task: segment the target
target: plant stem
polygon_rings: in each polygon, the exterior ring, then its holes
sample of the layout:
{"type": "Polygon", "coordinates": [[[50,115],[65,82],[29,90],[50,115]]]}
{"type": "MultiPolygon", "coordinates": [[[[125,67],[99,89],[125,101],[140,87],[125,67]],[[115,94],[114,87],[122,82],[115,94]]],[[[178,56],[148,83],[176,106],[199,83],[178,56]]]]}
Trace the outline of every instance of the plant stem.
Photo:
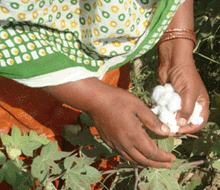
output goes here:
{"type": "Polygon", "coordinates": [[[119,173],[118,171],[114,180],[111,185],[110,189],[108,190],[114,190],[115,186],[116,186],[117,182],[119,179],[119,173]]]}
{"type": "Polygon", "coordinates": [[[134,169],[135,173],[135,183],[134,190],[137,190],[139,181],[140,180],[138,172],[138,168],[136,165],[134,169]]]}
{"type": "Polygon", "coordinates": [[[216,143],[213,141],[206,139],[203,138],[195,135],[190,134],[186,134],[186,136],[193,138],[194,138],[204,141],[208,142],[214,145],[215,145],[220,148],[220,145],[216,143]]]}
{"type": "Polygon", "coordinates": [[[220,63],[202,54],[197,52],[193,52],[196,54],[210,61],[220,65],[220,63]]]}
{"type": "Polygon", "coordinates": [[[195,161],[193,162],[185,163],[182,165],[196,166],[201,165],[208,162],[220,159],[220,157],[218,156],[217,157],[209,158],[211,159],[202,160],[195,161]]]}
{"type": "Polygon", "coordinates": [[[180,180],[179,186],[183,186],[182,185],[186,180],[190,173],[192,172],[193,168],[189,169],[187,173],[181,181],[180,180]]]}

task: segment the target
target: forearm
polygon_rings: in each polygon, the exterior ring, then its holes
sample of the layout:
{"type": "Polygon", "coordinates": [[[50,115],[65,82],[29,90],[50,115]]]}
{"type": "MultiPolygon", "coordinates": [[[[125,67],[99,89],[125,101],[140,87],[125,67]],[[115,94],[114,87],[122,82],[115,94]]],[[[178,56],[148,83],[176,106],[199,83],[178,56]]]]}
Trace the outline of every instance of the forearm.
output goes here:
{"type": "MultiPolygon", "coordinates": [[[[194,43],[192,40],[188,39],[172,39],[174,40],[169,40],[164,42],[159,45],[158,52],[159,50],[160,63],[165,64],[184,64],[184,65],[193,63],[192,58],[193,60],[193,56],[194,43]],[[178,55],[179,56],[174,56],[174,55],[178,55]]],[[[194,20],[193,17],[193,0],[186,0],[178,9],[167,29],[167,30],[172,29],[178,28],[179,29],[189,29],[193,30],[194,24],[193,25],[194,20]]]]}
{"type": "Polygon", "coordinates": [[[102,100],[108,89],[112,87],[95,78],[87,78],[78,81],[55,86],[43,87],[42,90],[43,90],[56,98],[69,105],[77,109],[81,110],[85,112],[91,112],[102,100]]]}
{"type": "Polygon", "coordinates": [[[167,29],[175,28],[179,28],[181,29],[186,28],[184,29],[189,29],[193,30],[194,26],[193,19],[193,0],[185,0],[185,1],[178,9],[172,20],[167,29]]]}

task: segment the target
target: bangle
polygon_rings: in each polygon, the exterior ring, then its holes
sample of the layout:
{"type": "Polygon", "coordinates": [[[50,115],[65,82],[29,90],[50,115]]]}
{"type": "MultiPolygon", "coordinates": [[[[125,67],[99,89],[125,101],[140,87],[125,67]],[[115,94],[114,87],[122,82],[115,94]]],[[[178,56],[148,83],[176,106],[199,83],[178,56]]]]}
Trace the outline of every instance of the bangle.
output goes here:
{"type": "Polygon", "coordinates": [[[194,31],[189,29],[181,29],[176,28],[172,29],[166,30],[159,41],[156,46],[158,47],[156,48],[158,48],[160,44],[166,41],[172,40],[175,39],[186,39],[190,40],[194,42],[194,48],[195,48],[197,43],[196,40],[196,35],[194,31]]]}

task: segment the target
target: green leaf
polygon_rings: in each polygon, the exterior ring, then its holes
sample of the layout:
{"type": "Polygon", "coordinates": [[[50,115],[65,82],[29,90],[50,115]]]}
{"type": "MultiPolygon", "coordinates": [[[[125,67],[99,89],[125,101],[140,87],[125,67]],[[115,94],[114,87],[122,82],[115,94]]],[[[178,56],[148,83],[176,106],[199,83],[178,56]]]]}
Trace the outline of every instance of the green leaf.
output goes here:
{"type": "Polygon", "coordinates": [[[72,134],[77,135],[82,129],[82,128],[79,124],[75,125],[71,124],[73,125],[65,125],[63,128],[63,135],[66,136],[64,135],[68,136],[70,134],[71,135],[72,134]]]}
{"type": "Polygon", "coordinates": [[[19,128],[14,125],[11,132],[11,136],[14,144],[17,144],[17,140],[18,142],[21,137],[21,132],[19,128]]]}
{"type": "Polygon", "coordinates": [[[43,189],[43,185],[41,185],[37,187],[36,190],[42,190],[43,189]]]}
{"type": "Polygon", "coordinates": [[[6,149],[8,156],[11,160],[15,160],[17,158],[22,154],[21,150],[16,148],[10,147],[6,147],[6,149]]]}
{"type": "Polygon", "coordinates": [[[25,185],[21,186],[19,186],[19,187],[15,189],[17,190],[29,190],[31,188],[29,186],[25,185]]]}
{"type": "Polygon", "coordinates": [[[170,173],[168,169],[164,169],[150,168],[149,170],[145,169],[141,172],[139,176],[141,177],[146,176],[148,180],[148,182],[145,186],[145,190],[180,190],[180,187],[177,182],[174,178],[170,176],[170,173]]]}
{"type": "Polygon", "coordinates": [[[6,134],[2,134],[1,137],[2,142],[4,146],[11,146],[9,145],[13,144],[13,142],[12,137],[6,134]]]}
{"type": "Polygon", "coordinates": [[[71,144],[75,146],[75,145],[86,146],[90,145],[95,144],[98,142],[96,141],[95,141],[93,136],[90,132],[88,127],[84,127],[82,131],[76,135],[70,132],[72,131],[70,131],[65,135],[64,136],[65,139],[71,142],[71,144]]]}
{"type": "Polygon", "coordinates": [[[51,142],[44,147],[42,148],[41,155],[44,159],[59,160],[72,154],[72,152],[64,152],[58,151],[58,145],[57,141],[55,142],[51,142]]]}
{"type": "Polygon", "coordinates": [[[46,135],[42,134],[39,136],[38,135],[36,132],[31,130],[29,133],[30,141],[35,141],[40,143],[44,145],[45,145],[51,142],[51,141],[46,138],[46,135]]]}
{"type": "Polygon", "coordinates": [[[94,125],[90,117],[84,112],[80,115],[80,119],[82,123],[88,126],[94,126],[94,125]]]}
{"type": "Polygon", "coordinates": [[[64,163],[64,168],[67,169],[71,169],[73,164],[75,161],[75,156],[73,156],[65,158],[64,163]]]}
{"type": "Polygon", "coordinates": [[[190,169],[191,168],[192,168],[196,166],[187,165],[187,163],[183,163],[187,161],[183,159],[178,159],[173,163],[172,164],[172,169],[169,170],[170,174],[174,173],[179,174],[190,169]]]}
{"type": "Polygon", "coordinates": [[[86,157],[81,157],[79,158],[75,156],[70,156],[72,157],[67,157],[64,161],[64,165],[65,169],[69,169],[73,166],[73,162],[74,163],[78,165],[84,166],[85,165],[92,165],[90,164],[94,163],[95,158],[91,158],[84,156],[86,157]]]}
{"type": "Polygon", "coordinates": [[[167,138],[163,139],[158,139],[158,144],[159,148],[165,151],[166,152],[171,152],[173,150],[174,144],[174,138],[167,138]]]}
{"type": "Polygon", "coordinates": [[[4,170],[2,169],[0,169],[0,185],[1,183],[4,179],[4,170]]]}
{"type": "Polygon", "coordinates": [[[4,153],[2,152],[0,152],[0,165],[4,164],[6,161],[6,157],[4,153]]]}
{"type": "Polygon", "coordinates": [[[216,105],[220,108],[220,95],[216,93],[214,94],[215,100],[216,105]]]}
{"type": "Polygon", "coordinates": [[[100,158],[99,154],[101,153],[106,156],[109,157],[115,155],[109,146],[106,145],[101,139],[97,139],[97,137],[96,136],[91,134],[88,127],[84,127],[83,130],[76,135],[72,133],[70,131],[64,135],[64,138],[69,141],[70,141],[73,146],[78,145],[84,148],[81,149],[83,155],[90,157],[96,157],[96,161],[99,160],[100,160],[100,158]],[[91,145],[93,146],[93,149],[86,149],[87,145],[88,146],[91,145]]]}
{"type": "Polygon", "coordinates": [[[27,146],[29,145],[29,137],[27,136],[21,136],[21,138],[17,140],[17,142],[13,144],[19,149],[23,149],[27,146]]]}
{"type": "Polygon", "coordinates": [[[17,174],[19,171],[18,167],[11,161],[9,161],[5,163],[2,168],[3,169],[6,182],[13,186],[15,185],[17,177],[17,174]]]}
{"type": "Polygon", "coordinates": [[[185,189],[189,190],[202,189],[204,188],[200,187],[201,184],[202,186],[202,178],[204,177],[204,173],[199,173],[201,174],[195,173],[194,174],[190,180],[190,182],[186,187],[185,189]]]}
{"type": "Polygon", "coordinates": [[[194,144],[193,147],[193,151],[192,151],[190,156],[193,157],[191,156],[200,155],[208,155],[211,149],[212,145],[212,144],[205,142],[207,141],[202,141],[198,139],[196,139],[194,144]]]}
{"type": "Polygon", "coordinates": [[[91,190],[90,185],[98,182],[101,180],[101,175],[98,171],[98,170],[90,166],[85,166],[83,167],[79,165],[80,166],[76,166],[66,172],[66,174],[61,178],[65,180],[65,186],[66,188],[70,188],[74,190],[77,189],[91,190]]]}
{"type": "Polygon", "coordinates": [[[172,138],[174,139],[174,143],[173,147],[174,145],[173,149],[174,149],[180,145],[182,144],[182,139],[178,138],[172,138]]]}
{"type": "Polygon", "coordinates": [[[60,167],[58,163],[57,165],[54,161],[52,164],[51,162],[52,168],[52,169],[51,173],[57,175],[62,173],[62,169],[60,167]]]}
{"type": "Polygon", "coordinates": [[[17,149],[21,149],[25,147],[28,143],[29,141],[29,137],[27,136],[21,136],[21,130],[17,127],[14,125],[14,126],[11,133],[12,143],[17,149]]]}
{"type": "Polygon", "coordinates": [[[39,148],[42,144],[40,142],[32,141],[34,142],[29,142],[29,143],[26,147],[22,149],[23,152],[26,156],[33,157],[33,151],[39,148]]]}
{"type": "Polygon", "coordinates": [[[32,171],[31,169],[32,176],[38,179],[40,181],[38,182],[42,182],[44,181],[46,177],[49,172],[50,165],[49,167],[50,162],[49,164],[43,157],[39,156],[35,157],[37,158],[34,158],[32,165],[32,171]]]}
{"type": "Polygon", "coordinates": [[[218,169],[216,170],[220,171],[220,160],[217,160],[212,163],[213,168],[218,169]]]}
{"type": "Polygon", "coordinates": [[[24,189],[21,187],[26,187],[26,190],[29,190],[33,185],[34,181],[32,177],[31,178],[31,174],[28,170],[28,172],[20,171],[17,175],[16,182],[14,186],[14,189],[24,189]]]}

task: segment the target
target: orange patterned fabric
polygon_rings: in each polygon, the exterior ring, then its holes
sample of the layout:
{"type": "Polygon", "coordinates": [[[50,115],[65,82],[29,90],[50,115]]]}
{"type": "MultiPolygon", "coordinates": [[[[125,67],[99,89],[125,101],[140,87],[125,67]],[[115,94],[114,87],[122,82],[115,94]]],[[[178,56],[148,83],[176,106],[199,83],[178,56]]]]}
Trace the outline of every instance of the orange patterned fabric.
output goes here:
{"type": "MultiPolygon", "coordinates": [[[[78,118],[81,113],[81,111],[75,109],[69,106],[62,103],[56,99],[39,89],[35,88],[30,88],[17,83],[11,80],[6,78],[0,77],[0,85],[1,89],[0,94],[0,134],[8,134],[14,125],[15,125],[26,132],[30,130],[34,130],[39,134],[45,134],[50,140],[57,141],[61,150],[62,148],[62,136],[61,138],[62,127],[68,124],[76,124],[78,118]]],[[[105,74],[102,81],[107,83],[113,86],[117,86],[126,89],[130,86],[129,67],[129,63],[119,68],[111,71],[105,74]]],[[[101,169],[104,170],[110,169],[113,167],[108,160],[102,164],[101,169]]],[[[0,190],[8,189],[7,190],[12,188],[4,182],[0,184],[0,190]]],[[[119,163],[119,157],[112,158],[112,162],[119,163]]],[[[93,188],[95,190],[101,189],[100,185],[94,185],[93,188]]],[[[98,133],[94,127],[90,130],[92,134],[98,133]]]]}

